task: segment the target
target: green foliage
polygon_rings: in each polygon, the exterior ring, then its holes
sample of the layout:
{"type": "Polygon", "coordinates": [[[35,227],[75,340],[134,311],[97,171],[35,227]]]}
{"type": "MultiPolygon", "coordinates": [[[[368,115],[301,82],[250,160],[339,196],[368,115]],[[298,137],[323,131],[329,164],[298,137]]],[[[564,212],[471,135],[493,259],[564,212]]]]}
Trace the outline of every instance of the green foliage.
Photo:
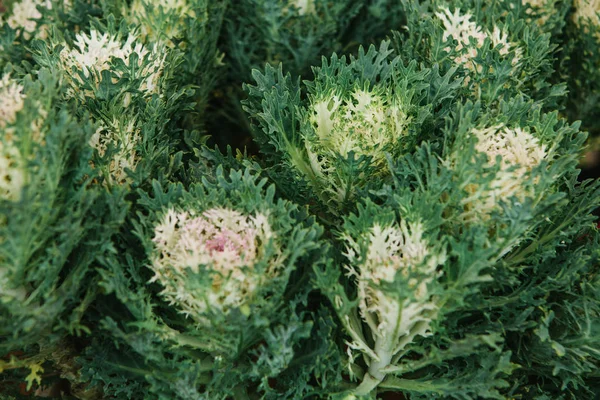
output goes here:
{"type": "Polygon", "coordinates": [[[354,2],[345,0],[334,2],[323,0],[293,1],[265,0],[245,0],[232,3],[228,11],[224,32],[225,32],[226,59],[231,66],[231,72],[238,80],[247,81],[251,80],[250,71],[254,68],[262,68],[266,62],[274,66],[281,63],[294,75],[307,75],[310,71],[310,67],[318,62],[322,54],[330,53],[340,47],[340,41],[351,21],[361,7],[361,2],[354,2]]]}
{"type": "Polygon", "coordinates": [[[600,391],[600,237],[597,224],[600,182],[580,178],[579,161],[591,142],[584,131],[597,132],[600,11],[596,0],[448,1],[334,0],[7,0],[0,23],[0,398],[15,399],[49,396],[73,399],[235,399],[377,399],[389,395],[409,399],[594,399],[600,391]]]}
{"type": "Polygon", "coordinates": [[[599,130],[595,122],[600,114],[599,100],[600,92],[599,78],[600,64],[600,19],[597,14],[598,10],[597,2],[583,0],[573,1],[572,8],[566,18],[566,26],[560,39],[564,50],[564,59],[559,70],[562,79],[566,80],[569,91],[566,107],[566,115],[571,120],[581,119],[584,128],[594,135],[598,136],[599,130]]]}

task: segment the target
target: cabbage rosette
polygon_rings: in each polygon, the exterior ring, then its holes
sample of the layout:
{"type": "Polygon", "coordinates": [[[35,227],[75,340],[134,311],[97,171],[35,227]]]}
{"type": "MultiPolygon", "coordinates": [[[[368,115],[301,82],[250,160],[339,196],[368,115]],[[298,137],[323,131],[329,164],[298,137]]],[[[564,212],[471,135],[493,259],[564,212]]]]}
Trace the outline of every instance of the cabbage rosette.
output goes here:
{"type": "Polygon", "coordinates": [[[145,236],[149,257],[149,267],[153,274],[150,281],[160,287],[159,297],[172,306],[198,329],[230,329],[218,325],[217,321],[234,321],[238,319],[255,321],[281,309],[291,273],[301,274],[301,260],[319,247],[314,241],[320,234],[320,228],[309,219],[303,220],[303,212],[289,202],[275,199],[273,186],[265,188],[266,180],[259,180],[248,172],[233,171],[227,175],[219,169],[217,184],[194,185],[187,192],[178,187],[169,193],[172,200],[153,211],[153,225],[145,236]]]}
{"type": "Polygon", "coordinates": [[[257,140],[263,144],[262,151],[285,164],[301,185],[319,200],[329,213],[339,216],[356,198],[357,193],[368,188],[371,182],[389,179],[386,156],[397,157],[409,150],[428,133],[422,131],[425,127],[435,123],[434,114],[441,104],[450,98],[458,83],[450,80],[451,72],[445,77],[439,76],[436,69],[421,69],[413,62],[404,66],[399,58],[392,58],[386,41],[377,50],[373,45],[366,53],[361,49],[357,57],[323,59],[322,66],[314,68],[314,79],[300,85],[294,83],[289,75],[285,76],[271,67],[267,67],[264,74],[255,71],[256,86],[246,86],[250,96],[246,107],[257,123],[257,140]]]}

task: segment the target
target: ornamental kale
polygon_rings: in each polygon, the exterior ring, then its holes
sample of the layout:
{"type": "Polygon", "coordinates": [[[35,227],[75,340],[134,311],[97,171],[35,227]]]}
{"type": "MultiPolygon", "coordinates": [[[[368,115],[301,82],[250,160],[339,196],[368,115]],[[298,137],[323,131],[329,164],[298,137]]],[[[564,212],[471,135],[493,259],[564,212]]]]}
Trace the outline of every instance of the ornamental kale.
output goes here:
{"type": "Polygon", "coordinates": [[[298,267],[306,262],[319,263],[321,247],[318,240],[323,231],[305,212],[287,201],[274,198],[275,188],[247,172],[233,170],[228,173],[218,169],[215,183],[194,184],[187,191],[180,185],[161,186],[155,181],[152,193],[142,194],[134,232],[147,253],[139,261],[117,256],[106,264],[110,267],[102,273],[105,291],[124,303],[114,310],[105,310],[101,323],[105,331],[102,335],[130,347],[132,354],[118,363],[117,348],[108,354],[102,354],[110,345],[104,342],[98,356],[91,347],[93,359],[84,368],[93,380],[104,381],[105,392],[117,394],[122,390],[101,374],[96,376],[98,369],[105,369],[112,374],[128,375],[142,384],[148,380],[153,398],[164,398],[170,392],[182,398],[224,398],[231,393],[244,393],[251,389],[263,392],[269,389],[269,379],[283,374],[295,355],[297,342],[308,337],[313,323],[299,307],[306,298],[306,286],[297,284],[306,280],[306,272],[298,267]]]}
{"type": "Polygon", "coordinates": [[[441,77],[437,69],[420,69],[414,61],[404,66],[399,58],[391,58],[388,42],[383,42],[379,50],[372,47],[366,53],[361,49],[356,57],[347,61],[334,55],[330,61],[324,60],[322,66],[314,69],[314,81],[304,81],[305,90],[288,75],[268,66],[264,74],[256,73],[257,86],[247,86],[250,95],[246,109],[255,117],[260,128],[256,134],[262,150],[273,163],[283,162],[289,169],[283,176],[292,175],[300,188],[307,188],[300,196],[318,200],[325,211],[337,217],[356,204],[357,191],[365,191],[373,184],[377,187],[389,174],[386,155],[397,157],[413,147],[426,135],[425,131],[441,121],[440,109],[447,111],[460,80],[451,81],[453,70],[441,77]]]}
{"type": "Polygon", "coordinates": [[[16,71],[7,71],[1,81],[0,92],[2,111],[0,122],[0,169],[2,178],[0,190],[0,313],[3,322],[0,331],[0,351],[10,356],[0,362],[0,370],[6,371],[15,368],[31,368],[28,387],[35,381],[40,382],[44,362],[52,357],[52,353],[67,334],[89,333],[91,328],[81,319],[98,291],[93,282],[92,265],[97,257],[111,248],[110,236],[118,229],[126,211],[121,192],[106,193],[97,183],[97,175],[90,165],[92,153],[88,143],[93,133],[92,125],[82,119],[78,119],[74,108],[60,102],[64,91],[59,84],[58,75],[42,68],[35,77],[29,75],[19,78],[16,71]],[[10,355],[13,351],[19,351],[20,356],[10,355]]]}
{"type": "MultiPolygon", "coordinates": [[[[553,261],[570,243],[591,258],[584,268],[594,268],[596,251],[585,252],[585,243],[568,234],[569,227],[585,223],[599,193],[597,186],[576,187],[566,165],[576,166],[576,152],[584,140],[577,130],[558,120],[555,114],[541,114],[534,104],[517,99],[501,107],[495,118],[492,113],[483,114],[480,104],[468,104],[459,108],[444,129],[451,138],[442,154],[435,154],[432,144],[423,144],[412,155],[397,159],[392,167],[393,183],[377,193],[377,203],[369,201],[354,214],[348,216],[339,235],[347,278],[342,279],[339,267],[317,270],[320,287],[327,292],[348,334],[348,366],[350,374],[362,377],[355,394],[366,394],[378,387],[405,390],[417,398],[438,395],[452,396],[463,391],[465,396],[505,398],[506,376],[519,376],[521,354],[515,350],[507,337],[481,337],[507,324],[523,333],[541,324],[541,315],[535,313],[520,315],[521,321],[495,320],[496,329],[481,330],[474,308],[491,312],[497,307],[506,312],[521,299],[532,301],[541,294],[534,271],[541,267],[549,274],[565,273],[553,261]],[[444,373],[443,365],[459,364],[480,351],[498,358],[495,369],[485,370],[486,356],[479,358],[480,377],[468,375],[474,372],[444,373]],[[447,351],[447,344],[467,339],[474,340],[473,346],[447,351]],[[568,222],[551,212],[563,207],[568,208],[568,222]],[[480,384],[459,389],[465,379],[483,379],[480,384]],[[543,144],[549,137],[564,145],[551,149],[543,144]],[[498,306],[484,306],[488,295],[500,302],[498,306]],[[515,296],[515,303],[499,301],[505,296],[515,296]],[[348,295],[347,285],[355,286],[355,295],[348,295]],[[515,119],[510,123],[505,117],[510,109],[515,119]],[[527,128],[515,127],[517,121],[528,124],[527,128]],[[469,325],[460,325],[469,316],[469,325]],[[516,157],[526,157],[527,164],[516,157]],[[502,163],[511,158],[510,166],[502,163]]],[[[563,356],[556,352],[548,358],[563,356]]]]}
{"type": "Polygon", "coordinates": [[[600,182],[580,175],[583,156],[596,147],[600,104],[600,5],[594,0],[433,0],[429,1],[333,0],[9,0],[0,7],[0,399],[54,397],[93,400],[313,399],[352,400],[394,397],[409,399],[594,399],[600,391],[600,238],[597,217],[600,201],[600,182]]]}
{"type": "Polygon", "coordinates": [[[599,79],[600,61],[600,18],[597,13],[600,7],[597,0],[575,0],[566,21],[565,35],[563,45],[568,56],[562,66],[562,77],[567,83],[569,90],[569,94],[567,102],[567,116],[572,119],[581,119],[585,128],[595,135],[599,134],[595,121],[600,113],[598,106],[598,100],[600,93],[599,79]]]}

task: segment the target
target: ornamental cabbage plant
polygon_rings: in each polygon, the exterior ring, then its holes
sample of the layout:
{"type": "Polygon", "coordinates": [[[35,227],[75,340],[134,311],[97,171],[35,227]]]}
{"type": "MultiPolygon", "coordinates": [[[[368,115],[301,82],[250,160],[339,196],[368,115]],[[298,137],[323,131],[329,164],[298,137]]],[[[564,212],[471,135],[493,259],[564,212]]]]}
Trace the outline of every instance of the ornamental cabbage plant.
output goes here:
{"type": "MultiPolygon", "coordinates": [[[[92,28],[89,34],[81,33],[77,35],[74,47],[65,47],[58,55],[58,63],[65,72],[66,84],[72,88],[67,95],[77,97],[80,102],[89,104],[89,108],[97,113],[104,111],[102,119],[90,143],[97,151],[99,157],[105,157],[110,148],[115,150],[107,166],[106,180],[111,183],[124,183],[130,180],[127,175],[127,170],[134,171],[140,159],[138,147],[141,140],[142,129],[136,114],[130,114],[130,118],[124,119],[109,115],[115,113],[115,107],[136,108],[136,102],[128,91],[132,89],[139,91],[139,96],[147,101],[153,96],[161,93],[160,79],[164,69],[165,57],[159,55],[157,48],[151,51],[136,40],[131,34],[125,38],[118,34],[112,35],[108,32],[102,33],[92,28]],[[118,83],[122,84],[128,81],[132,87],[124,90],[109,92],[113,100],[121,96],[122,104],[107,104],[103,99],[101,84],[118,83]],[[129,77],[123,76],[125,72],[116,71],[115,77],[109,77],[110,63],[116,60],[122,61],[124,66],[135,64],[136,71],[129,77]]],[[[142,107],[146,106],[144,101],[142,107]]]]}
{"type": "Polygon", "coordinates": [[[598,100],[600,93],[600,88],[598,84],[598,74],[600,63],[600,4],[595,0],[576,0],[571,3],[571,8],[566,20],[564,47],[569,56],[563,65],[562,76],[568,82],[569,94],[566,110],[570,119],[581,119],[584,126],[593,135],[598,136],[598,128],[595,122],[600,112],[598,105],[598,100]]]}
{"type": "Polygon", "coordinates": [[[593,170],[580,175],[583,155],[594,148],[598,102],[598,4],[591,0],[426,1],[333,0],[6,0],[0,10],[0,399],[54,398],[147,400],[412,399],[595,399],[600,391],[600,238],[597,219],[600,185],[593,170]]]}
{"type": "Polygon", "coordinates": [[[176,101],[186,101],[185,92],[172,82],[170,76],[173,71],[170,65],[177,62],[177,56],[157,43],[146,45],[122,24],[117,27],[113,18],[109,18],[109,26],[91,25],[89,33],[81,32],[73,36],[74,44],[68,44],[69,40],[58,33],[46,43],[37,42],[35,57],[39,64],[47,66],[58,66],[63,73],[64,83],[69,88],[64,99],[78,104],[81,110],[90,114],[97,127],[95,133],[90,140],[90,145],[95,149],[94,166],[101,170],[104,182],[109,186],[139,184],[148,178],[169,153],[156,147],[160,141],[174,145],[176,141],[165,134],[166,127],[176,116],[176,101]],[[122,109],[129,111],[122,116],[122,109]]]}
{"type": "MultiPolygon", "coordinates": [[[[390,29],[400,28],[404,15],[404,8],[400,2],[385,0],[243,0],[231,2],[225,14],[223,32],[220,44],[227,73],[219,81],[219,87],[215,92],[215,112],[220,118],[212,123],[222,132],[219,137],[228,134],[235,134],[241,130],[250,131],[250,125],[239,101],[246,97],[241,88],[243,83],[252,83],[252,69],[262,69],[266,63],[276,67],[279,63],[283,64],[285,71],[294,76],[310,79],[312,67],[318,64],[322,56],[328,56],[335,52],[355,51],[359,46],[379,42],[389,34],[390,29]],[[229,124],[222,127],[225,120],[229,124]]],[[[215,137],[215,142],[226,144],[226,140],[215,137]]]]}
{"type": "Polygon", "coordinates": [[[16,65],[24,61],[31,61],[31,44],[36,40],[47,40],[55,29],[63,32],[76,30],[80,26],[89,25],[90,20],[101,13],[99,4],[95,2],[74,1],[68,0],[63,1],[41,0],[16,0],[3,2],[3,11],[0,17],[0,41],[2,50],[0,54],[0,64],[2,68],[9,63],[16,65]]]}
{"type": "Polygon", "coordinates": [[[27,379],[29,388],[36,381],[40,383],[42,373],[62,340],[68,335],[82,334],[91,330],[82,317],[97,292],[96,286],[85,284],[89,280],[93,280],[92,265],[99,256],[111,248],[110,237],[117,229],[124,216],[121,192],[107,193],[95,182],[97,176],[90,166],[91,150],[87,143],[94,132],[90,123],[76,118],[74,109],[60,102],[63,91],[59,84],[59,75],[43,69],[34,77],[30,75],[19,77],[18,72],[5,70],[0,81],[0,177],[0,309],[0,352],[7,356],[0,361],[0,371],[9,371],[18,368],[29,368],[31,372],[27,379]]]}
{"type": "Polygon", "coordinates": [[[488,4],[471,0],[450,2],[437,1],[421,5],[406,2],[406,28],[393,33],[394,48],[407,59],[416,59],[428,65],[439,65],[442,73],[452,68],[458,68],[457,73],[464,78],[461,93],[464,99],[478,99],[487,104],[496,102],[501,98],[511,98],[517,91],[537,100],[542,100],[549,107],[559,102],[564,94],[564,83],[553,81],[553,58],[558,46],[547,32],[555,26],[549,23],[541,26],[535,23],[528,23],[532,16],[529,6],[518,1],[496,2],[488,4]]]}
{"type": "MultiPolygon", "coordinates": [[[[565,165],[575,166],[577,149],[583,144],[583,136],[552,114],[542,114],[530,103],[515,99],[496,112],[483,113],[480,105],[472,104],[461,107],[444,128],[453,137],[442,154],[435,154],[432,144],[422,144],[412,155],[397,159],[393,165],[394,183],[378,193],[376,202],[369,201],[354,214],[347,216],[339,237],[346,279],[338,267],[318,271],[320,286],[327,292],[347,333],[348,371],[360,381],[354,392],[357,396],[372,393],[378,388],[401,390],[419,399],[437,395],[494,398],[503,398],[504,389],[525,369],[530,379],[537,379],[543,366],[532,360],[513,344],[510,336],[489,334],[501,330],[538,333],[551,310],[542,305],[543,313],[523,313],[520,301],[533,301],[547,286],[557,299],[556,309],[575,306],[562,297],[567,288],[550,284],[555,274],[562,275],[566,270],[593,269],[597,258],[596,250],[587,249],[575,226],[589,220],[589,213],[595,206],[598,187],[576,186],[565,165]],[[562,253],[574,250],[578,258],[571,263],[556,265],[562,253]],[[344,287],[351,283],[355,288],[351,296],[344,287]],[[517,118],[511,122],[505,118],[509,111],[517,118]],[[472,362],[479,363],[476,369],[465,368],[472,362]],[[517,271],[526,275],[522,279],[512,275],[517,271]],[[549,138],[564,145],[552,146],[549,138]],[[534,271],[545,271],[539,279],[534,271]]],[[[561,341],[569,337],[586,336],[586,328],[576,328],[560,338],[538,337],[552,347],[545,353],[548,363],[571,363],[577,374],[562,373],[552,380],[557,387],[582,378],[587,368],[567,357],[561,341]]],[[[545,393],[534,384],[521,386],[515,389],[545,393]]],[[[586,358],[594,365],[599,359],[588,352],[586,358]]],[[[574,384],[572,393],[584,393],[574,384]]]]}
{"type": "Polygon", "coordinates": [[[122,303],[111,310],[105,310],[101,321],[107,341],[113,338],[126,350],[127,357],[120,356],[117,349],[104,342],[100,350],[91,350],[91,358],[83,368],[90,371],[89,378],[100,383],[106,393],[117,395],[124,389],[107,380],[108,374],[125,374],[131,370],[129,386],[144,385],[157,399],[169,392],[181,399],[203,395],[222,398],[229,393],[245,393],[250,390],[261,393],[274,390],[270,379],[284,377],[300,342],[309,336],[313,324],[301,310],[300,304],[307,297],[306,287],[297,284],[307,279],[306,265],[320,262],[322,247],[318,240],[323,231],[304,211],[287,201],[275,198],[275,188],[247,171],[218,169],[213,183],[194,184],[187,191],[180,185],[161,186],[155,181],[152,193],[142,194],[134,233],[145,249],[143,261],[114,259],[103,273],[102,286],[122,303]]]}
{"type": "Polygon", "coordinates": [[[339,216],[355,204],[358,191],[367,191],[374,179],[385,180],[389,174],[385,155],[398,156],[414,146],[441,117],[435,113],[451,102],[460,80],[449,81],[455,69],[440,77],[438,69],[419,68],[414,61],[404,66],[400,59],[389,57],[392,52],[388,47],[388,42],[383,42],[379,50],[373,46],[366,52],[361,49],[357,57],[349,60],[335,55],[314,70],[315,78],[302,84],[293,81],[290,75],[283,75],[282,71],[267,66],[264,74],[255,72],[256,86],[246,86],[249,96],[245,109],[255,118],[258,128],[256,135],[263,151],[272,162],[284,164],[287,170],[280,176],[290,175],[307,195],[319,200],[319,207],[332,216],[339,216]]]}

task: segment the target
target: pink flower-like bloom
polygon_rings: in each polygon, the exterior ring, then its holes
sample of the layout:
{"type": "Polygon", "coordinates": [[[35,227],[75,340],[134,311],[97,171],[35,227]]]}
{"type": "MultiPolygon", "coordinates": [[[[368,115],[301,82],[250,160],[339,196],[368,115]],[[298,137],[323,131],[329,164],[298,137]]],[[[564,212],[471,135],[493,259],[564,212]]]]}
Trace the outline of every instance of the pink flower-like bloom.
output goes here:
{"type": "Polygon", "coordinates": [[[237,211],[223,208],[212,208],[197,216],[190,212],[178,212],[172,209],[167,212],[162,221],[155,229],[154,241],[156,252],[151,268],[156,272],[153,280],[158,281],[164,286],[163,295],[169,301],[180,306],[183,312],[200,321],[204,321],[203,315],[208,309],[219,310],[226,313],[229,309],[242,306],[262,282],[275,272],[276,264],[264,274],[255,273],[253,268],[263,255],[265,246],[273,237],[267,217],[262,214],[247,216],[237,211]],[[200,273],[200,266],[209,270],[212,285],[197,292],[189,292],[186,288],[186,282],[191,273],[200,273]]]}

